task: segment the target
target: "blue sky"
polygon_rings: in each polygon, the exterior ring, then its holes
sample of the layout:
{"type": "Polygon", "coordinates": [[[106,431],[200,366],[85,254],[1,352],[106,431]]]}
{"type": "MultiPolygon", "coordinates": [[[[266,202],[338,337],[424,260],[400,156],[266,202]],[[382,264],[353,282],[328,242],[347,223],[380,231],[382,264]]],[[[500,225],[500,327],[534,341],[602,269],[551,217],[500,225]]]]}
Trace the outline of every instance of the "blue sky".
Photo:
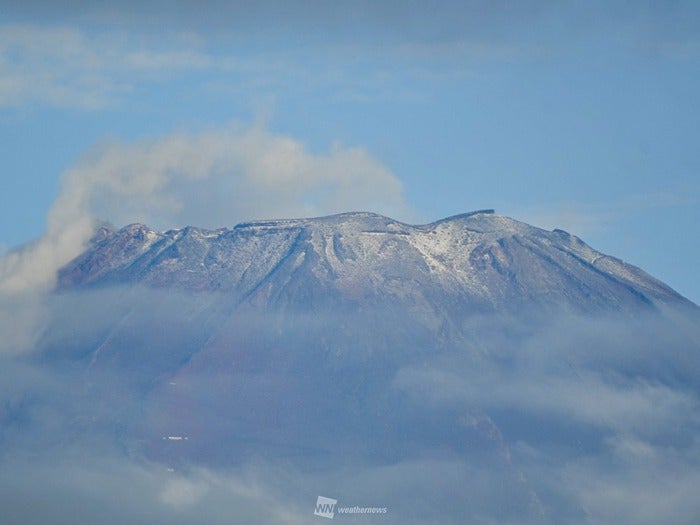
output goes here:
{"type": "Polygon", "coordinates": [[[253,7],[241,2],[31,2],[4,7],[0,25],[0,152],[4,161],[0,193],[0,244],[5,250],[52,233],[64,239],[68,224],[83,218],[72,209],[119,224],[144,219],[161,228],[195,222],[205,226],[229,226],[248,218],[336,212],[363,207],[409,222],[426,222],[474,209],[489,208],[542,227],[567,229],[598,249],[640,266],[700,303],[698,226],[700,222],[700,5],[695,2],[321,2],[262,2],[253,7]]]}

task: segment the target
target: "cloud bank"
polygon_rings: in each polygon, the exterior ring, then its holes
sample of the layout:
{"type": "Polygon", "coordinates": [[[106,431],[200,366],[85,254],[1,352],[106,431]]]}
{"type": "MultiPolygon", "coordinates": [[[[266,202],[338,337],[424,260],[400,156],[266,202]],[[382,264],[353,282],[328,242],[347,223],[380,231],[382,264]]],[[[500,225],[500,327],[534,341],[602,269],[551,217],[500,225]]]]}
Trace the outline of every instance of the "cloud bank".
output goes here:
{"type": "Polygon", "coordinates": [[[288,311],[283,318],[246,312],[234,319],[225,312],[226,296],[116,287],[54,296],[45,337],[34,348],[43,358],[1,357],[0,365],[0,498],[5,514],[22,523],[89,521],[103,513],[107,522],[146,521],[150,523],[235,522],[309,523],[317,495],[337,498],[342,505],[389,507],[386,516],[351,518],[361,523],[434,523],[691,524],[700,510],[694,491],[700,481],[700,384],[700,337],[696,313],[649,313],[638,318],[565,316],[538,322],[495,315],[477,318],[462,337],[438,351],[415,335],[420,314],[400,320],[379,309],[370,313],[382,328],[368,328],[363,315],[320,313],[312,319],[288,311]],[[364,339],[342,334],[343,327],[364,331],[364,339]],[[189,435],[189,441],[164,441],[166,435],[189,435]]]}

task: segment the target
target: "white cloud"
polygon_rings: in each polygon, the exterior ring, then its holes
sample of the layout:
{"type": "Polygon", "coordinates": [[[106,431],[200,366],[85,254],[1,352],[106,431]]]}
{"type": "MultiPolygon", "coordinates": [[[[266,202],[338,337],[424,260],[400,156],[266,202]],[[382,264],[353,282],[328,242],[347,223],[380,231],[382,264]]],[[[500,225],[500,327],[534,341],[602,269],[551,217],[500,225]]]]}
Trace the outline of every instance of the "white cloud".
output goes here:
{"type": "Polygon", "coordinates": [[[19,297],[9,297],[0,295],[0,336],[0,356],[16,355],[31,350],[41,335],[49,317],[48,307],[41,297],[34,294],[25,294],[19,297]]]}
{"type": "MultiPolygon", "coordinates": [[[[688,382],[696,375],[700,365],[696,354],[688,351],[689,341],[697,341],[698,329],[681,316],[666,311],[667,318],[650,315],[632,319],[611,315],[599,318],[564,315],[549,319],[546,329],[532,333],[525,332],[514,342],[506,339],[487,342],[477,368],[469,356],[456,355],[436,360],[434,366],[409,367],[399,370],[394,380],[394,386],[413,395],[422,402],[438,405],[459,404],[511,411],[547,418],[566,418],[570,423],[624,435],[632,434],[641,438],[658,437],[671,427],[679,433],[700,425],[700,401],[693,390],[674,381],[653,380],[649,377],[681,378],[688,382]]],[[[496,323],[503,333],[509,333],[508,325],[514,323],[504,318],[496,323]]],[[[489,318],[483,318],[475,326],[489,326],[489,318]]],[[[479,335],[479,327],[472,331],[479,335]]]]}
{"type": "Polygon", "coordinates": [[[699,446],[698,440],[681,449],[640,442],[634,438],[628,439],[612,438],[609,443],[611,450],[569,461],[556,476],[566,480],[570,490],[587,510],[593,522],[603,524],[630,523],[644,524],[667,523],[694,523],[700,510],[700,504],[694,495],[700,479],[698,472],[699,446]]]}
{"type": "Polygon", "coordinates": [[[207,491],[207,487],[204,483],[191,480],[181,476],[174,476],[167,481],[160,491],[159,498],[161,502],[176,508],[189,507],[201,500],[207,491]]]}
{"type": "MultiPolygon", "coordinates": [[[[693,493],[699,482],[700,444],[698,437],[700,399],[695,387],[698,367],[697,325],[667,311],[668,319],[658,315],[641,316],[636,319],[612,316],[598,319],[584,317],[549,319],[545,330],[522,334],[518,328],[516,338],[486,341],[477,357],[456,353],[419,366],[400,369],[394,380],[394,386],[428,408],[452,407],[491,414],[509,444],[513,461],[525,474],[534,492],[543,500],[552,523],[693,523],[700,507],[693,493]]],[[[502,333],[511,332],[504,321],[502,333]]]]}
{"type": "Polygon", "coordinates": [[[112,142],[96,146],[74,167],[64,173],[62,191],[48,213],[46,234],[41,240],[0,258],[0,291],[21,291],[37,286],[44,287],[52,285],[57,270],[79,253],[94,231],[95,219],[107,220],[119,225],[140,221],[161,229],[189,225],[208,227],[229,226],[246,219],[319,215],[354,210],[370,210],[404,219],[408,211],[402,196],[402,184],[389,170],[362,148],[349,148],[336,144],[326,154],[313,154],[299,141],[291,137],[272,133],[259,124],[247,129],[234,127],[195,134],[180,133],[154,140],[137,143],[112,142]]]}
{"type": "Polygon", "coordinates": [[[544,229],[562,229],[581,237],[593,236],[604,233],[609,224],[625,219],[648,213],[657,213],[662,210],[695,205],[700,201],[696,191],[691,188],[680,185],[675,185],[668,190],[653,192],[628,194],[613,201],[582,204],[574,202],[566,204],[556,203],[545,206],[520,208],[512,208],[508,214],[518,217],[526,222],[544,229]]]}
{"type": "Polygon", "coordinates": [[[135,83],[148,77],[146,75],[209,69],[223,66],[216,57],[194,47],[191,39],[163,38],[165,45],[122,32],[113,32],[95,36],[74,27],[45,27],[30,25],[0,25],[0,107],[14,107],[37,103],[55,107],[66,107],[94,110],[114,103],[119,97],[132,91],[135,83]]]}
{"type": "Polygon", "coordinates": [[[395,385],[401,389],[419,392],[420,396],[438,403],[455,402],[520,411],[526,413],[565,417],[580,424],[595,425],[614,430],[644,432],[650,430],[650,422],[663,427],[676,426],[697,421],[698,402],[694,397],[662,385],[656,385],[641,381],[634,381],[616,385],[605,381],[599,374],[582,371],[569,377],[549,377],[543,374],[532,377],[522,373],[512,375],[481,370],[478,377],[470,377],[466,381],[463,373],[431,370],[403,369],[397,376],[395,385]],[[490,385],[500,385],[496,389],[490,385]]]}
{"type": "Polygon", "coordinates": [[[0,476],[0,502],[3,506],[4,516],[9,522],[30,524],[53,523],[97,522],[110,524],[125,523],[256,523],[277,523],[291,525],[307,523],[313,507],[304,508],[298,504],[290,504],[288,495],[275,488],[270,479],[254,493],[236,488],[250,482],[250,475],[242,468],[235,471],[216,471],[199,468],[185,474],[168,472],[163,465],[141,463],[113,454],[97,459],[99,452],[82,450],[71,458],[43,456],[41,460],[3,460],[3,470],[0,476]],[[36,504],[30,505],[24,503],[28,497],[36,504]]]}
{"type": "Polygon", "coordinates": [[[613,207],[603,208],[593,208],[589,206],[582,206],[575,203],[568,206],[551,206],[547,208],[527,208],[513,211],[512,216],[517,216],[520,220],[547,230],[561,229],[580,237],[588,237],[601,232],[605,227],[606,223],[613,218],[614,212],[610,211],[613,207]]]}
{"type": "Polygon", "coordinates": [[[94,216],[120,224],[138,221],[162,228],[192,224],[208,227],[230,225],[245,219],[318,215],[358,209],[367,209],[393,215],[405,215],[407,209],[402,199],[402,184],[388,169],[361,148],[348,148],[335,144],[327,154],[311,154],[302,143],[292,137],[271,133],[258,124],[246,130],[234,127],[194,135],[178,134],[142,143],[112,143],[101,146],[88,153],[80,164],[65,174],[66,189],[51,211],[50,222],[65,222],[64,216],[80,209],[94,216]]]}

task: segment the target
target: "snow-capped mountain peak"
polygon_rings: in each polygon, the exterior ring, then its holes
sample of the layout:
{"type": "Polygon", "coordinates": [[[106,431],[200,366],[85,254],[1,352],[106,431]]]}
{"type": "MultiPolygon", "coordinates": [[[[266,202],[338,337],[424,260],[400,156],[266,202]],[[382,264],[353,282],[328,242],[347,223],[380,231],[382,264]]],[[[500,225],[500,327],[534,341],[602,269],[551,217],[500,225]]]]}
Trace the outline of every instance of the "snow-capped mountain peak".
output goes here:
{"type": "Polygon", "coordinates": [[[547,307],[564,307],[585,311],[609,308],[627,310],[668,302],[688,302],[670,288],[634,266],[594,250],[578,238],[561,230],[547,231],[487,210],[452,216],[426,225],[409,225],[378,214],[358,212],[306,219],[266,220],[242,223],[230,229],[207,230],[193,227],[157,232],[139,223],[102,236],[60,273],[59,286],[65,288],[129,283],[190,290],[227,292],[239,302],[255,296],[256,302],[272,306],[303,306],[311,297],[360,304],[364,301],[407,300],[416,306],[429,307],[447,299],[459,309],[509,310],[527,303],[547,307]]]}

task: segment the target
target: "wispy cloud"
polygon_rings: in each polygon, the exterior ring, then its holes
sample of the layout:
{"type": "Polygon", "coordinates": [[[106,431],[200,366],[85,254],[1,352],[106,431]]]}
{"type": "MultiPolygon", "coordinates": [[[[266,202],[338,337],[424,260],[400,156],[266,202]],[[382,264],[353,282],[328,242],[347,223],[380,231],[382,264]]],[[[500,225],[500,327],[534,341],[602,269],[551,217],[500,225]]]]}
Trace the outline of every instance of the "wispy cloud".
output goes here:
{"type": "MultiPolygon", "coordinates": [[[[293,61],[304,70],[303,80],[325,72],[306,67],[309,57],[326,55],[324,71],[332,68],[335,60],[350,63],[358,60],[378,71],[400,67],[406,72],[416,71],[425,76],[464,75],[476,63],[561,58],[592,41],[606,40],[622,53],[663,54],[680,57],[697,56],[697,8],[687,5],[610,6],[595,2],[588,6],[558,5],[540,1],[524,2],[506,9],[490,2],[454,3],[437,9],[427,4],[409,7],[362,1],[339,4],[270,1],[256,7],[240,2],[216,2],[205,9],[195,2],[177,2],[177,10],[130,2],[117,9],[106,5],[49,7],[43,2],[11,7],[17,20],[43,20],[42,24],[0,25],[0,107],[12,107],[33,102],[52,106],[94,109],[112,104],[153,74],[231,70],[232,63],[264,76],[271,53],[279,60],[274,66],[284,72],[290,64],[289,51],[303,51],[293,61]]],[[[285,72],[274,80],[284,81],[285,72]]]]}
{"type": "Polygon", "coordinates": [[[604,208],[593,207],[584,205],[570,205],[565,207],[531,208],[512,212],[514,217],[541,228],[550,230],[561,229],[581,237],[586,237],[596,233],[603,229],[614,213],[604,208]]]}
{"type": "Polygon", "coordinates": [[[555,377],[543,375],[535,380],[529,376],[516,372],[511,376],[496,373],[492,375],[481,370],[479,377],[465,377],[463,370],[458,373],[416,370],[404,370],[397,376],[396,383],[399,388],[417,389],[435,402],[458,402],[472,405],[559,417],[567,417],[569,421],[590,425],[596,425],[621,431],[649,431],[649,422],[664,428],[673,427],[677,428],[684,423],[700,421],[696,416],[700,405],[692,395],[660,385],[641,381],[630,381],[610,382],[597,373],[589,372],[578,373],[575,377],[555,377]],[[497,389],[491,385],[500,385],[497,389]]]}
{"type": "Polygon", "coordinates": [[[441,82],[468,74],[474,61],[508,59],[526,54],[522,47],[480,40],[430,43],[420,42],[401,42],[380,46],[375,44],[329,42],[323,46],[279,45],[257,47],[244,41],[215,46],[215,40],[196,33],[160,32],[156,35],[142,35],[137,32],[119,29],[97,32],[78,26],[0,25],[0,107],[11,108],[35,105],[91,110],[97,110],[116,105],[151,83],[187,74],[195,89],[204,89],[212,83],[229,86],[239,91],[249,85],[247,93],[252,96],[261,85],[275,90],[293,82],[311,91],[323,86],[341,94],[349,90],[371,96],[395,96],[396,86],[407,86],[416,81],[441,82]]]}
{"type": "MultiPolygon", "coordinates": [[[[689,495],[697,483],[700,452],[697,430],[700,426],[700,399],[694,384],[700,368],[697,351],[698,329],[681,316],[647,316],[637,319],[612,318],[608,319],[574,318],[548,321],[546,330],[518,336],[518,342],[497,339],[486,345],[483,354],[474,359],[459,354],[437,358],[432,365],[404,368],[396,374],[393,385],[416,401],[434,409],[449,406],[491,413],[509,442],[513,461],[523,469],[536,492],[543,496],[548,514],[561,523],[689,523],[698,512],[698,503],[689,495]]],[[[503,320],[505,332],[511,321],[503,320]]]]}
{"type": "Polygon", "coordinates": [[[178,35],[162,35],[159,40],[121,31],[93,34],[73,26],[0,25],[0,107],[13,107],[36,104],[92,110],[115,104],[122,97],[132,92],[139,83],[152,81],[165,75],[208,70],[234,70],[238,63],[231,57],[218,57],[202,49],[197,39],[185,38],[178,35]]]}
{"type": "Polygon", "coordinates": [[[583,203],[579,202],[574,202],[563,204],[559,203],[534,207],[516,208],[508,212],[521,220],[545,229],[562,229],[581,237],[594,236],[604,232],[610,225],[622,220],[648,213],[654,213],[667,209],[696,205],[700,200],[700,196],[691,188],[686,188],[681,185],[677,185],[667,190],[644,193],[632,193],[624,195],[616,201],[583,203]]]}

